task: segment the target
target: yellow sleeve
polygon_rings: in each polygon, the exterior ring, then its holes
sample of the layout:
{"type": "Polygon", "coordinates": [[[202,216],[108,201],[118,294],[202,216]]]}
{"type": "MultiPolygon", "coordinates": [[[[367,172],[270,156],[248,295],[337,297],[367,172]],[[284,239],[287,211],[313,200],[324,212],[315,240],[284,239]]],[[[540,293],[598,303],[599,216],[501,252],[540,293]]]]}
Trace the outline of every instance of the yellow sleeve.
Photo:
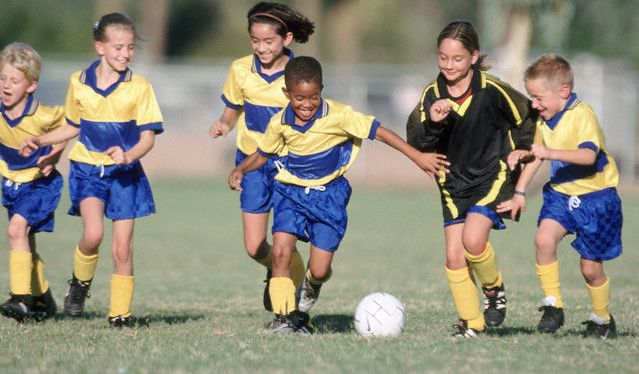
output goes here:
{"type": "Polygon", "coordinates": [[[284,126],[280,122],[284,111],[280,111],[279,113],[272,117],[268,125],[264,134],[258,138],[258,149],[261,153],[268,154],[279,154],[284,151],[286,145],[283,133],[282,131],[284,126]]]}
{"type": "Polygon", "coordinates": [[[359,112],[355,112],[350,106],[345,106],[341,113],[341,128],[347,133],[357,138],[362,139],[371,138],[371,131],[376,121],[374,116],[367,115],[359,112]]]}
{"type": "Polygon", "coordinates": [[[136,108],[137,110],[135,118],[138,126],[161,125],[163,121],[163,117],[156,97],[153,89],[150,84],[146,83],[143,87],[138,97],[136,108]]]}
{"type": "Polygon", "coordinates": [[[67,121],[74,125],[79,126],[81,117],[81,109],[75,93],[75,87],[79,80],[79,76],[77,72],[71,76],[66,97],[64,111],[67,121]]]}
{"type": "Polygon", "coordinates": [[[245,75],[241,66],[240,67],[237,61],[232,64],[227,76],[223,89],[223,95],[226,101],[231,104],[237,106],[244,106],[244,98],[242,89],[242,85],[245,75]]]}

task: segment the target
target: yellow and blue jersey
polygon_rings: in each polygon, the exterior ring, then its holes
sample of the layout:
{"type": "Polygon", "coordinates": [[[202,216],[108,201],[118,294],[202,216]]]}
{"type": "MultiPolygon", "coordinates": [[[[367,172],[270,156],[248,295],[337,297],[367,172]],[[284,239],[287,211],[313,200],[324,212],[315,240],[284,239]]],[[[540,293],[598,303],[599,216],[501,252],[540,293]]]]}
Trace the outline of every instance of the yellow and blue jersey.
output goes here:
{"type": "Polygon", "coordinates": [[[539,120],[537,124],[538,128],[536,142],[542,141],[546,147],[554,149],[574,150],[579,149],[591,149],[597,154],[594,165],[578,165],[552,159],[550,166],[550,185],[554,190],[567,195],[581,195],[617,186],[619,178],[618,170],[614,159],[605,149],[605,137],[595,114],[590,106],[577,98],[576,94],[572,93],[564,109],[548,121],[539,120]]]}
{"type": "Polygon", "coordinates": [[[110,165],[114,164],[113,160],[103,152],[113,146],[120,146],[125,152],[139,142],[141,132],[147,130],[153,131],[157,134],[163,132],[163,118],[152,87],[145,79],[128,69],[120,74],[118,81],[104,90],[97,87],[97,83],[95,70],[99,63],[99,59],[85,70],[74,73],[71,77],[66,100],[65,111],[67,123],[80,129],[78,140],[73,147],[69,156],[71,160],[94,165],[110,165]]]}
{"type": "MultiPolygon", "coordinates": [[[[289,103],[282,90],[284,86],[284,70],[270,75],[262,73],[259,59],[253,54],[233,61],[224,85],[222,99],[227,107],[242,111],[237,122],[237,132],[236,147],[245,154],[250,155],[256,151],[258,139],[265,131],[267,125],[272,116],[289,103]]],[[[294,54],[286,48],[285,52],[291,60],[294,54]]]]}
{"type": "Polygon", "coordinates": [[[59,106],[51,107],[43,105],[32,95],[28,95],[26,105],[22,115],[12,120],[5,113],[5,106],[0,103],[0,111],[2,115],[0,121],[0,174],[5,178],[18,183],[30,182],[43,176],[36,164],[39,158],[51,152],[51,146],[41,147],[27,157],[22,157],[19,153],[20,147],[27,138],[38,136],[47,133],[61,125],[64,118],[63,108],[59,106]]]}
{"type": "Polygon", "coordinates": [[[288,156],[280,160],[281,167],[275,179],[283,183],[307,187],[324,185],[343,175],[351,166],[361,147],[362,139],[368,138],[373,140],[380,123],[372,116],[353,111],[352,107],[330,100],[323,99],[320,106],[312,119],[302,126],[295,124],[295,118],[292,108],[288,105],[271,119],[264,134],[259,140],[258,152],[269,157],[275,157],[283,151],[288,150],[288,156]]]}

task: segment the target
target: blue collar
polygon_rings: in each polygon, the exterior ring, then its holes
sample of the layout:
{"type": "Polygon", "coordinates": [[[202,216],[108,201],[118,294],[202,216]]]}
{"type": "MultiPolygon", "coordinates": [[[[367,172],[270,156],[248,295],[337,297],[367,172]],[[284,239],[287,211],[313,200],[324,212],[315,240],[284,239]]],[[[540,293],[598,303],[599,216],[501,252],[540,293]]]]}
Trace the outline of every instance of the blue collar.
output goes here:
{"type": "MultiPolygon", "coordinates": [[[[273,73],[275,74],[269,75],[262,72],[262,66],[258,57],[255,54],[253,57],[253,64],[252,68],[266,81],[270,84],[276,80],[280,77],[284,75],[284,70],[273,73]]],[[[283,54],[288,56],[290,60],[294,58],[293,52],[287,48],[284,48],[283,54]]]]}
{"type": "Polygon", "coordinates": [[[311,119],[305,124],[301,126],[295,124],[295,114],[292,108],[290,103],[285,107],[283,116],[282,117],[282,123],[287,124],[293,129],[301,133],[304,133],[313,126],[316,120],[325,116],[328,115],[329,108],[328,103],[321,99],[320,105],[315,113],[311,119]]]}
{"type": "Polygon", "coordinates": [[[131,81],[132,71],[128,68],[124,71],[119,73],[119,76],[117,81],[107,88],[103,90],[97,87],[97,82],[96,69],[100,62],[100,60],[96,60],[85,70],[83,72],[80,77],[80,81],[85,84],[89,86],[97,93],[105,97],[111,93],[118,87],[121,82],[126,81],[131,81]]]}
{"type": "Polygon", "coordinates": [[[26,104],[22,114],[14,119],[13,120],[8,117],[5,112],[6,108],[4,104],[0,102],[0,111],[5,121],[12,127],[14,127],[19,124],[24,117],[32,115],[35,113],[39,105],[39,101],[31,94],[28,94],[26,100],[26,104]]]}
{"type": "Polygon", "coordinates": [[[577,97],[576,93],[572,92],[566,104],[563,109],[552,118],[549,120],[545,121],[546,125],[552,130],[555,128],[567,110],[578,100],[577,97]]]}

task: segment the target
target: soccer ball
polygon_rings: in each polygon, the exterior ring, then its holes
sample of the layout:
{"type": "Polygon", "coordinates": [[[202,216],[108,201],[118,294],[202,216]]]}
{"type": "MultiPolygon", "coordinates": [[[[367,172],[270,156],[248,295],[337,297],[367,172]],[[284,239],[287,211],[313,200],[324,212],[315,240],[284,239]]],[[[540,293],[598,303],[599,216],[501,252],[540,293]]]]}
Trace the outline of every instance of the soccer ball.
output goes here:
{"type": "Polygon", "coordinates": [[[355,310],[354,326],[359,335],[366,337],[386,337],[399,336],[403,331],[405,323],[405,310],[404,306],[396,297],[384,292],[375,292],[364,297],[358,304],[355,310]]]}

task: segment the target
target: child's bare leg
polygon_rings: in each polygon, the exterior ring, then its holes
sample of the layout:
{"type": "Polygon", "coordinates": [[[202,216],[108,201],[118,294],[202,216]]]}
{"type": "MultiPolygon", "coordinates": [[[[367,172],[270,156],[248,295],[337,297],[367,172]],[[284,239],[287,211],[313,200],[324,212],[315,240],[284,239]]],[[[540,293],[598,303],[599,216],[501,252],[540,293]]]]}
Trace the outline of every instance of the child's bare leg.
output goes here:
{"type": "Polygon", "coordinates": [[[109,320],[113,326],[117,326],[128,323],[128,319],[133,295],[134,282],[133,271],[133,249],[132,244],[135,219],[113,220],[113,234],[112,253],[114,264],[114,270],[111,279],[111,283],[109,320]]]}
{"type": "Polygon", "coordinates": [[[84,228],[83,235],[78,244],[78,248],[81,253],[86,256],[96,255],[104,235],[104,225],[103,227],[104,211],[105,207],[103,202],[97,198],[93,197],[89,197],[81,201],[80,206],[80,212],[84,228]]]}
{"type": "Polygon", "coordinates": [[[273,311],[275,314],[284,315],[288,314],[296,309],[295,296],[295,286],[290,276],[290,268],[291,256],[298,238],[290,233],[276,232],[273,235],[272,258],[273,256],[272,271],[272,276],[269,286],[269,292],[273,311]]]}
{"type": "MultiPolygon", "coordinates": [[[[269,218],[269,213],[253,213],[243,212],[242,214],[244,238],[244,243],[247,254],[252,258],[259,262],[270,255],[270,246],[267,242],[267,230],[269,218]]],[[[270,267],[270,257],[269,259],[269,264],[264,266],[270,267]]]]}

